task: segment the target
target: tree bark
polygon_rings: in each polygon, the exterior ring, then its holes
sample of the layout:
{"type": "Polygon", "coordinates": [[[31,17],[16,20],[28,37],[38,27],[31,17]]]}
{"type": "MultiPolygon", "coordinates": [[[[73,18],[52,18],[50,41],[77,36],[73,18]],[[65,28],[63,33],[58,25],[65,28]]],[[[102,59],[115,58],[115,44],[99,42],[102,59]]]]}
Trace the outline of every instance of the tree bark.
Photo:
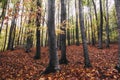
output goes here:
{"type": "Polygon", "coordinates": [[[53,72],[59,71],[60,68],[58,59],[57,50],[57,45],[55,31],[55,0],[48,0],[48,24],[47,22],[48,31],[49,45],[49,62],[48,66],[44,72],[43,73],[43,74],[47,74],[53,72]]]}
{"type": "Polygon", "coordinates": [[[5,0],[3,6],[2,14],[1,15],[2,21],[0,29],[0,35],[2,30],[3,25],[6,12],[7,4],[9,0],[5,0]]]}
{"type": "Polygon", "coordinates": [[[118,63],[116,67],[116,68],[120,74],[120,0],[113,0],[115,1],[115,5],[117,17],[118,30],[119,35],[118,36],[118,63]]]}
{"type": "Polygon", "coordinates": [[[84,19],[82,7],[82,0],[79,0],[79,12],[80,10],[79,15],[79,20],[81,32],[82,38],[83,47],[84,55],[84,60],[85,66],[83,66],[87,68],[92,66],[91,65],[89,58],[88,49],[86,39],[84,25],[84,19]]]}
{"type": "Polygon", "coordinates": [[[68,25],[67,32],[67,36],[68,46],[72,45],[71,44],[71,40],[70,37],[71,39],[70,34],[70,30],[69,26],[70,28],[69,23],[69,2],[71,1],[67,1],[68,5],[68,25]]]}
{"type": "Polygon", "coordinates": [[[91,43],[94,47],[95,43],[94,40],[95,42],[94,37],[93,29],[94,31],[93,27],[92,23],[93,25],[92,19],[92,15],[91,8],[90,1],[88,0],[88,4],[89,10],[90,21],[91,33],[91,43]]]}
{"type": "Polygon", "coordinates": [[[106,42],[106,47],[109,48],[110,46],[109,45],[110,41],[109,34],[109,15],[108,4],[108,0],[106,0],[106,33],[107,37],[106,42]]]}
{"type": "MultiPolygon", "coordinates": [[[[17,44],[17,45],[21,45],[20,43],[21,41],[20,42],[20,38],[22,35],[22,31],[23,23],[22,19],[23,21],[23,14],[24,10],[24,6],[23,4],[21,15],[20,28],[18,37],[17,44]]],[[[24,3],[23,1],[22,3],[24,3]]]]}
{"type": "Polygon", "coordinates": [[[98,37],[97,35],[99,41],[99,30],[98,17],[96,7],[96,5],[94,1],[95,0],[92,0],[93,6],[94,6],[94,10],[96,21],[97,29],[97,33],[98,37]]]}
{"type": "Polygon", "coordinates": [[[15,28],[16,24],[15,17],[12,19],[11,28],[10,26],[9,36],[8,43],[7,50],[13,50],[14,49],[13,46],[14,40],[15,34],[14,36],[15,28]]]}
{"type": "Polygon", "coordinates": [[[99,34],[98,47],[100,49],[104,48],[102,46],[102,42],[103,30],[103,15],[102,4],[102,0],[99,0],[100,4],[100,21],[99,34]]]}
{"type": "Polygon", "coordinates": [[[79,34],[78,21],[78,11],[77,4],[77,0],[75,0],[75,9],[76,13],[75,11],[76,15],[76,45],[79,46],[80,44],[79,38],[79,34]]]}
{"type": "Polygon", "coordinates": [[[36,27],[37,25],[36,32],[36,54],[34,58],[35,59],[40,59],[41,48],[40,45],[40,31],[41,17],[41,11],[42,13],[41,8],[41,2],[42,4],[41,0],[37,0],[37,9],[36,22],[36,27]]]}
{"type": "Polygon", "coordinates": [[[26,36],[27,34],[26,46],[26,50],[25,50],[28,54],[30,51],[32,50],[30,50],[33,45],[33,38],[32,40],[33,35],[32,37],[33,32],[30,28],[31,23],[32,21],[31,22],[31,17],[33,10],[32,6],[29,14],[28,27],[27,33],[26,36]]]}
{"type": "Polygon", "coordinates": [[[62,25],[60,29],[65,33],[60,35],[61,37],[61,58],[59,62],[61,63],[59,64],[67,64],[68,62],[67,58],[66,57],[66,9],[65,0],[61,0],[61,23],[62,25]]]}
{"type": "Polygon", "coordinates": [[[4,52],[6,48],[7,39],[8,29],[8,21],[6,27],[5,39],[3,50],[4,52]]]}
{"type": "MultiPolygon", "coordinates": [[[[7,50],[14,50],[14,43],[16,30],[16,21],[17,15],[14,15],[18,13],[19,9],[17,5],[14,5],[15,7],[13,13],[14,16],[13,16],[10,29],[9,34],[8,43],[7,50]]],[[[15,3],[17,4],[19,2],[15,3]]]]}

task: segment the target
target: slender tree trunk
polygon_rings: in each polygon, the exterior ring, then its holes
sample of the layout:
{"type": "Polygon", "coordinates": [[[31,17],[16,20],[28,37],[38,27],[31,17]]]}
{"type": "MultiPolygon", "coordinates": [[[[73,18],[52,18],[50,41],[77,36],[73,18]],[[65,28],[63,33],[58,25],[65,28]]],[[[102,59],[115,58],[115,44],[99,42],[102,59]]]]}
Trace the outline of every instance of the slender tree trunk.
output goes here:
{"type": "MultiPolygon", "coordinates": [[[[42,29],[41,32],[41,43],[40,43],[43,48],[43,44],[44,34],[44,29],[42,29]]],[[[43,25],[42,27],[44,27],[43,25]]]]}
{"type": "Polygon", "coordinates": [[[3,8],[1,16],[2,20],[1,26],[0,29],[0,35],[2,30],[3,25],[6,12],[7,4],[9,0],[5,0],[4,5],[3,3],[3,8]]]}
{"type": "Polygon", "coordinates": [[[60,68],[58,59],[57,50],[57,45],[55,31],[55,0],[48,0],[48,25],[47,23],[48,28],[48,32],[49,42],[49,62],[48,66],[44,72],[42,73],[47,74],[53,72],[59,71],[60,68]]]}
{"type": "Polygon", "coordinates": [[[102,0],[98,0],[100,1],[100,21],[99,34],[98,47],[100,49],[104,48],[102,46],[102,41],[103,37],[102,39],[103,33],[103,17],[102,4],[102,0]]]}
{"type": "Polygon", "coordinates": [[[75,29],[73,27],[73,45],[75,45],[75,29]]]}
{"type": "Polygon", "coordinates": [[[71,43],[70,34],[70,30],[69,26],[70,28],[69,23],[70,23],[69,20],[69,1],[67,1],[68,5],[68,22],[67,35],[68,45],[69,47],[71,43]]]}
{"type": "Polygon", "coordinates": [[[106,0],[106,33],[107,37],[106,42],[106,47],[109,48],[110,46],[109,45],[110,41],[109,34],[109,15],[108,4],[108,0],[106,0]]]}
{"type": "Polygon", "coordinates": [[[66,57],[66,22],[65,24],[66,18],[66,9],[65,0],[61,0],[61,24],[63,24],[63,27],[62,25],[60,29],[65,33],[63,34],[61,34],[61,55],[60,64],[67,64],[68,62],[68,61],[66,57]]]}
{"type": "MultiPolygon", "coordinates": [[[[43,48],[44,44],[44,35],[45,31],[44,33],[44,28],[42,29],[41,38],[41,45],[43,48]]],[[[45,6],[45,10],[42,21],[42,27],[44,27],[45,19],[46,8],[45,6]]]]}
{"type": "Polygon", "coordinates": [[[13,36],[12,45],[11,43],[12,47],[11,50],[14,50],[15,39],[16,35],[15,37],[16,33],[16,22],[14,26],[13,36]]]}
{"type": "Polygon", "coordinates": [[[20,45],[20,38],[22,30],[22,26],[21,25],[19,32],[17,41],[17,45],[20,45]]]}
{"type": "Polygon", "coordinates": [[[15,17],[14,17],[11,24],[9,35],[8,43],[7,50],[13,50],[14,49],[13,46],[14,39],[15,35],[14,37],[15,26],[16,24],[15,17]]]}
{"type": "MultiPolygon", "coordinates": [[[[19,10],[18,8],[19,7],[15,5],[15,10],[13,11],[13,15],[14,15],[12,19],[12,21],[9,33],[9,37],[8,41],[7,50],[14,50],[14,42],[15,38],[16,26],[16,21],[17,15],[14,14],[17,14],[19,10]]],[[[16,2],[16,4],[17,4],[17,3],[16,2]]]]}
{"type": "Polygon", "coordinates": [[[6,27],[5,39],[3,50],[4,52],[6,48],[7,39],[8,29],[8,21],[6,27]]]}
{"type": "Polygon", "coordinates": [[[26,33],[27,37],[26,42],[26,49],[25,50],[28,54],[30,51],[32,50],[30,50],[33,45],[33,40],[32,39],[33,35],[32,37],[33,32],[30,28],[30,25],[32,25],[31,22],[32,22],[31,17],[33,10],[32,6],[30,11],[28,23],[27,35],[26,33]]]}
{"type": "Polygon", "coordinates": [[[116,67],[115,67],[118,71],[120,74],[120,0],[114,0],[115,2],[116,11],[117,15],[117,19],[118,29],[119,36],[118,34],[118,63],[116,67]]]}
{"type": "Polygon", "coordinates": [[[41,19],[41,11],[42,13],[41,8],[41,2],[42,4],[41,0],[37,0],[37,9],[36,22],[36,27],[37,25],[36,32],[36,54],[34,58],[36,59],[40,59],[41,48],[40,45],[40,31],[39,27],[40,29],[41,19]]]}
{"type": "Polygon", "coordinates": [[[89,11],[90,21],[91,33],[91,44],[94,46],[95,45],[93,32],[94,28],[93,30],[93,26],[92,23],[93,25],[92,16],[91,8],[90,1],[88,0],[89,11]]]}
{"type": "Polygon", "coordinates": [[[19,44],[22,45],[20,44],[24,45],[22,44],[23,38],[25,36],[22,36],[24,32],[24,28],[22,26],[21,28],[21,33],[20,40],[19,44]]]}
{"type": "MultiPolygon", "coordinates": [[[[22,37],[24,38],[20,38],[22,39],[22,44],[26,46],[26,42],[25,42],[26,40],[26,36],[22,37]]],[[[25,28],[27,27],[23,28],[23,34],[26,34],[27,36],[26,31],[27,29],[25,28]]]]}
{"type": "Polygon", "coordinates": [[[88,36],[89,38],[88,33],[88,29],[89,31],[88,27],[88,23],[87,19],[85,19],[86,21],[86,32],[85,33],[87,42],[88,44],[88,36]]]}
{"type": "MultiPolygon", "coordinates": [[[[73,26],[72,31],[72,36],[73,46],[75,43],[75,27],[73,26]]],[[[72,20],[71,18],[72,22],[71,20],[72,25],[75,25],[74,24],[74,18],[72,14],[72,20]]]]}
{"type": "Polygon", "coordinates": [[[45,47],[48,46],[48,32],[46,30],[46,34],[45,32],[46,35],[45,40],[45,47]]]}
{"type": "Polygon", "coordinates": [[[90,26],[89,20],[87,21],[88,29],[88,44],[92,43],[91,42],[90,39],[91,41],[90,30],[89,26],[90,26]]]}
{"type": "Polygon", "coordinates": [[[79,15],[79,19],[81,20],[79,20],[81,32],[82,38],[83,47],[84,55],[84,59],[85,67],[88,68],[86,67],[91,67],[91,64],[89,58],[88,49],[86,39],[84,25],[84,19],[82,7],[82,0],[79,0],[79,12],[80,10],[79,15]]]}
{"type": "Polygon", "coordinates": [[[76,45],[79,46],[80,44],[79,38],[79,34],[78,21],[78,11],[77,4],[77,0],[75,0],[75,5],[76,17],[76,45]]]}
{"type": "MultiPolygon", "coordinates": [[[[8,21],[7,19],[6,27],[5,40],[3,50],[4,52],[6,48],[7,41],[8,29],[8,21]]],[[[7,10],[9,10],[9,5],[7,5],[7,10]]],[[[9,0],[8,1],[9,3],[9,0]]]]}
{"type": "Polygon", "coordinates": [[[98,17],[97,12],[96,5],[94,1],[95,0],[92,0],[92,1],[94,8],[95,15],[97,28],[97,33],[98,37],[97,35],[99,41],[99,30],[98,17]]]}
{"type": "Polygon", "coordinates": [[[22,8],[21,19],[20,24],[20,28],[18,38],[17,45],[20,45],[20,37],[22,34],[23,20],[22,22],[23,18],[24,6],[22,8]]]}
{"type": "MultiPolygon", "coordinates": [[[[60,29],[60,24],[59,26],[60,22],[60,3],[58,3],[57,7],[58,5],[58,12],[57,17],[58,17],[57,21],[58,25],[58,29],[60,29]]],[[[60,36],[61,38],[60,34],[58,34],[57,39],[57,43],[58,49],[61,49],[61,40],[60,36]]]]}

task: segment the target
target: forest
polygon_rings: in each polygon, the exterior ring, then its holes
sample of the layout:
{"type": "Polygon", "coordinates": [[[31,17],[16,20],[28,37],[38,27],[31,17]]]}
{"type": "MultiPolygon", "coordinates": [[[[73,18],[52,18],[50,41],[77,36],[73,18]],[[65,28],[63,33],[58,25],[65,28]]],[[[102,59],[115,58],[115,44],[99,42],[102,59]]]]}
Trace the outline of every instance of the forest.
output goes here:
{"type": "Polygon", "coordinates": [[[0,80],[120,80],[120,0],[0,0],[0,80]]]}

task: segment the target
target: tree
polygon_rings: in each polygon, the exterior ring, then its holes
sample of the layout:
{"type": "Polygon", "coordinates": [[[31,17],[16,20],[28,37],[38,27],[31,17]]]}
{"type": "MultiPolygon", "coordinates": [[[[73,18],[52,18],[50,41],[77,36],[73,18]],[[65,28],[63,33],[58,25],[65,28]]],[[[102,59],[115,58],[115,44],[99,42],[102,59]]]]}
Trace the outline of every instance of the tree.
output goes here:
{"type": "Polygon", "coordinates": [[[86,39],[84,25],[84,20],[82,6],[82,0],[79,0],[79,20],[81,32],[82,37],[82,41],[84,54],[84,61],[86,69],[87,67],[91,67],[91,64],[89,58],[88,49],[86,39]]]}
{"type": "Polygon", "coordinates": [[[98,48],[101,49],[102,49],[102,41],[103,29],[103,17],[102,4],[102,0],[99,0],[100,4],[100,23],[99,30],[99,34],[98,38],[99,36],[98,44],[98,48]]]}
{"type": "Polygon", "coordinates": [[[70,34],[71,36],[70,32],[70,30],[69,26],[70,28],[69,22],[70,24],[69,18],[70,16],[69,11],[70,5],[70,1],[67,1],[68,7],[68,25],[67,32],[67,36],[68,46],[72,45],[71,44],[71,40],[70,42],[71,39],[70,34]]]}
{"type": "Polygon", "coordinates": [[[108,0],[106,0],[106,36],[107,34],[106,42],[106,47],[109,48],[110,39],[109,36],[109,15],[108,4],[108,0]]]}
{"type": "Polygon", "coordinates": [[[89,13],[90,21],[91,33],[91,43],[94,47],[95,44],[94,33],[93,25],[91,24],[93,24],[92,17],[91,4],[90,0],[88,0],[89,13]]]}
{"type": "Polygon", "coordinates": [[[60,64],[67,64],[68,62],[67,58],[66,57],[66,8],[65,1],[63,0],[61,0],[61,23],[62,25],[60,29],[65,33],[61,33],[61,55],[60,64]]]}
{"type": "Polygon", "coordinates": [[[9,33],[9,37],[8,41],[7,50],[14,50],[14,43],[15,39],[16,27],[16,20],[18,15],[15,14],[18,14],[19,10],[19,4],[18,6],[19,2],[19,1],[14,5],[15,7],[13,13],[13,15],[10,29],[9,33]]]}
{"type": "MultiPolygon", "coordinates": [[[[60,0],[57,2],[57,8],[58,6],[57,10],[58,8],[57,15],[57,19],[58,29],[60,29],[60,24],[59,26],[60,22],[60,0]]],[[[61,37],[59,33],[57,36],[57,45],[58,49],[61,49],[61,37]]]]}
{"type": "MultiPolygon", "coordinates": [[[[5,39],[3,49],[3,51],[5,51],[7,42],[7,39],[8,35],[7,37],[8,31],[8,20],[10,19],[7,18],[6,26],[5,39]]],[[[7,5],[7,10],[9,10],[9,5],[7,5]]],[[[8,1],[9,3],[9,0],[8,1]]]]}
{"type": "Polygon", "coordinates": [[[33,45],[33,32],[31,28],[30,27],[30,26],[32,22],[32,18],[31,15],[32,17],[33,8],[31,7],[29,15],[28,25],[27,29],[28,28],[27,32],[26,36],[27,34],[26,46],[26,50],[25,50],[28,54],[31,50],[30,49],[33,45]]]}
{"type": "Polygon", "coordinates": [[[23,27],[23,20],[24,16],[23,18],[24,14],[23,16],[24,8],[25,8],[23,4],[24,2],[24,0],[21,0],[20,3],[20,4],[22,7],[21,15],[20,18],[21,18],[20,21],[20,25],[19,34],[17,40],[17,45],[21,45],[22,40],[21,42],[21,40],[23,27]]]}
{"type": "Polygon", "coordinates": [[[48,31],[49,45],[49,62],[48,66],[44,72],[43,73],[43,74],[47,74],[53,72],[59,71],[60,68],[58,59],[57,50],[57,45],[55,31],[55,0],[48,0],[48,24],[47,22],[48,31]]]}
{"type": "Polygon", "coordinates": [[[80,44],[79,39],[79,35],[78,22],[78,11],[77,4],[77,0],[75,0],[75,9],[76,13],[75,11],[76,15],[76,45],[79,46],[80,44]]]}
{"type": "Polygon", "coordinates": [[[96,5],[94,1],[95,0],[92,0],[93,5],[94,9],[95,17],[96,21],[97,29],[98,41],[99,39],[99,29],[98,18],[96,5]]]}
{"type": "Polygon", "coordinates": [[[41,58],[40,57],[40,50],[41,52],[40,45],[40,31],[41,17],[41,11],[42,13],[41,8],[41,0],[37,0],[37,8],[38,12],[37,10],[36,21],[36,27],[37,25],[36,32],[36,54],[34,58],[37,59],[41,58]]]}
{"type": "Polygon", "coordinates": [[[6,15],[6,10],[8,2],[8,0],[2,0],[3,7],[1,16],[0,17],[1,19],[2,17],[2,21],[0,29],[0,35],[1,33],[4,21],[5,13],[6,15]]]}
{"type": "Polygon", "coordinates": [[[119,73],[120,71],[120,0],[114,0],[115,2],[116,11],[117,17],[118,30],[119,35],[118,38],[118,63],[116,67],[115,67],[118,71],[119,73]]]}
{"type": "Polygon", "coordinates": [[[43,48],[44,45],[44,32],[45,34],[44,30],[46,30],[45,25],[44,27],[45,21],[45,19],[46,7],[45,7],[44,11],[45,9],[42,21],[42,25],[41,38],[41,43],[40,43],[43,48]]]}

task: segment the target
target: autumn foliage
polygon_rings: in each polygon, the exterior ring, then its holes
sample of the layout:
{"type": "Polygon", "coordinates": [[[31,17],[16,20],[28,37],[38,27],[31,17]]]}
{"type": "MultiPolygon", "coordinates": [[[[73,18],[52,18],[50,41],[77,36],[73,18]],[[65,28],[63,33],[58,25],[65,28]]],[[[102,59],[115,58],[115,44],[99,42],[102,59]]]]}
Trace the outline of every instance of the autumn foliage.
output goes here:
{"type": "MultiPolygon", "coordinates": [[[[35,51],[34,47],[30,53],[24,53],[26,52],[22,49],[18,48],[17,47],[15,51],[9,51],[1,52],[0,55],[0,80],[119,80],[120,78],[120,74],[114,68],[117,63],[118,50],[118,46],[115,44],[110,45],[110,48],[106,49],[97,49],[97,48],[92,46],[88,46],[89,50],[90,59],[92,64],[92,68],[86,69],[84,67],[84,62],[82,45],[78,46],[72,45],[74,46],[68,46],[67,49],[67,57],[69,61],[70,61],[68,65],[60,65],[61,69],[60,71],[56,73],[52,73],[47,75],[41,75],[41,74],[45,69],[47,67],[48,61],[48,54],[49,56],[48,50],[49,52],[48,48],[42,48],[41,57],[41,59],[39,60],[35,60],[33,59],[35,52],[35,51]]],[[[59,55],[60,58],[60,51],[58,51],[59,55]]]]}

